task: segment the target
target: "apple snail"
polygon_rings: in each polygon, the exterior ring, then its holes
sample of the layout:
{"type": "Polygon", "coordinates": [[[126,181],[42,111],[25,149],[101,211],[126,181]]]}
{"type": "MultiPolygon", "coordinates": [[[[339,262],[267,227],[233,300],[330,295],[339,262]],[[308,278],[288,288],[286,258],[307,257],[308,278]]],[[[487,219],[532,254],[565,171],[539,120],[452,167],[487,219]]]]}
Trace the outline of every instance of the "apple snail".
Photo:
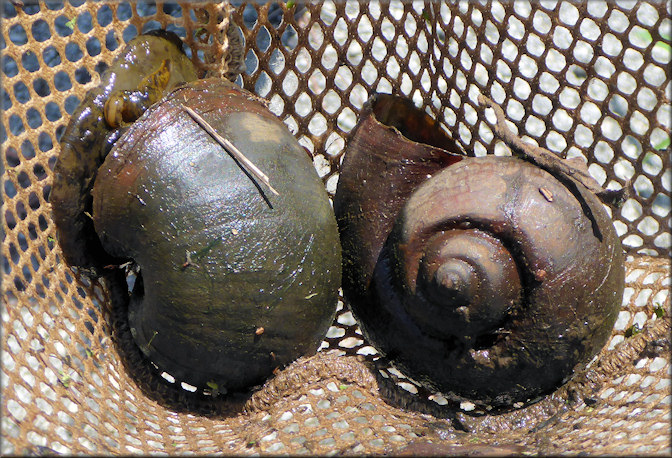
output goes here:
{"type": "MultiPolygon", "coordinates": [[[[275,369],[316,350],[334,317],[341,274],[340,248],[337,227],[328,196],[310,158],[282,122],[269,111],[261,99],[226,80],[217,78],[195,79],[190,72],[174,74],[181,51],[173,38],[145,53],[150,37],[142,36],[132,42],[110,68],[138,74],[132,85],[97,88],[84,100],[95,105],[82,108],[63,138],[63,156],[55,170],[61,175],[54,188],[54,209],[60,242],[67,260],[73,265],[100,270],[107,264],[133,261],[139,268],[128,311],[129,328],[138,347],[154,364],[177,379],[200,388],[217,386],[219,391],[242,390],[263,382],[275,369]],[[191,80],[173,85],[172,81],[191,80]]],[[[116,81],[113,76],[105,75],[103,85],[116,81]]]]}
{"type": "MultiPolygon", "coordinates": [[[[378,93],[367,104],[347,144],[334,204],[343,250],[343,290],[367,338],[389,359],[417,381],[456,400],[468,400],[482,407],[504,408],[538,399],[568,380],[577,365],[585,364],[602,348],[610,334],[620,306],[624,282],[623,250],[610,218],[597,194],[568,173],[556,173],[556,169],[579,171],[567,163],[546,167],[518,157],[466,157],[434,120],[403,98],[378,93]]],[[[526,147],[518,141],[512,147],[515,153],[526,147]]]]}

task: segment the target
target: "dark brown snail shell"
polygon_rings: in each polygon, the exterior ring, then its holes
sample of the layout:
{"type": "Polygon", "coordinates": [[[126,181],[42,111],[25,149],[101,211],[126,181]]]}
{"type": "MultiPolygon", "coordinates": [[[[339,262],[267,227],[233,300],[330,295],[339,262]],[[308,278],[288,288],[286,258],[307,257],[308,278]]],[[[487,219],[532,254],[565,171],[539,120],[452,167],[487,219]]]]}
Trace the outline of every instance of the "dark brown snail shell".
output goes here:
{"type": "Polygon", "coordinates": [[[334,204],[343,247],[343,288],[366,337],[388,358],[406,370],[412,378],[457,400],[469,400],[481,406],[502,407],[533,401],[564,383],[577,365],[586,363],[604,346],[616,319],[623,292],[623,251],[611,221],[598,198],[572,178],[558,178],[535,165],[517,158],[488,156],[479,158],[456,156],[460,150],[437,129],[432,136],[421,132],[436,126],[429,120],[426,129],[413,128],[412,136],[403,134],[428,116],[418,110],[415,115],[409,101],[378,94],[368,104],[359,123],[348,142],[334,204]]]}

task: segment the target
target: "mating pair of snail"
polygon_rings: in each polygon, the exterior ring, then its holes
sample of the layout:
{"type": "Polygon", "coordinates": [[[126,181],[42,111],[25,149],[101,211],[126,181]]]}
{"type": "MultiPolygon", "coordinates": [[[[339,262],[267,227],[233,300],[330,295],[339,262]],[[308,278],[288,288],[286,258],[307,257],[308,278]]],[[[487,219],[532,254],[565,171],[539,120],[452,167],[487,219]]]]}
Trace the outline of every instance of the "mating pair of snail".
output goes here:
{"type": "Polygon", "coordinates": [[[212,383],[235,391],[261,382],[279,366],[315,350],[333,319],[341,275],[341,245],[343,249],[343,289],[368,338],[388,357],[421,382],[455,396],[498,407],[534,399],[556,388],[603,346],[615,321],[623,286],[623,254],[612,224],[594,193],[568,173],[557,176],[518,158],[466,158],[430,117],[402,99],[378,94],[369,102],[349,139],[333,209],[309,158],[286,128],[256,97],[230,83],[217,79],[198,80],[177,36],[164,32],[133,39],[79,108],[64,135],[51,198],[61,247],[68,262],[97,274],[104,266],[134,260],[141,270],[129,307],[129,320],[136,343],[162,370],[199,387],[212,383]],[[245,161],[226,153],[217,135],[245,153],[245,161]],[[247,161],[271,176],[274,188],[259,178],[247,161]]]}

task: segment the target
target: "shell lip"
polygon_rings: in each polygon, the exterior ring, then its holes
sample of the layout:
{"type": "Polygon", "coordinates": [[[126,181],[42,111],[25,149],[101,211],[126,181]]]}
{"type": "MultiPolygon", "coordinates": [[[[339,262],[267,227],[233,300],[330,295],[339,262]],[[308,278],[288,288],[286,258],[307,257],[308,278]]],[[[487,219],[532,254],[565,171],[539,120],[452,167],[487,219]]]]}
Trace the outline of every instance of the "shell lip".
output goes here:
{"type": "Polygon", "coordinates": [[[207,93],[210,89],[210,85],[213,81],[227,89],[223,96],[237,97],[241,97],[250,102],[259,104],[266,108],[270,107],[270,101],[246,90],[237,84],[228,80],[216,77],[205,77],[194,81],[184,82],[177,84],[169,91],[165,94],[164,98],[185,90],[190,90],[194,92],[200,92],[207,93]]]}
{"type": "Polygon", "coordinates": [[[173,32],[169,31],[165,29],[155,29],[142,34],[142,35],[153,36],[157,37],[162,38],[176,46],[176,47],[182,54],[186,55],[181,38],[173,32]]]}
{"type": "Polygon", "coordinates": [[[427,113],[416,106],[410,99],[392,94],[382,93],[374,93],[363,106],[361,120],[370,116],[381,128],[390,130],[403,137],[406,141],[419,146],[430,146],[452,155],[466,156],[465,152],[442,125],[427,113]]]}

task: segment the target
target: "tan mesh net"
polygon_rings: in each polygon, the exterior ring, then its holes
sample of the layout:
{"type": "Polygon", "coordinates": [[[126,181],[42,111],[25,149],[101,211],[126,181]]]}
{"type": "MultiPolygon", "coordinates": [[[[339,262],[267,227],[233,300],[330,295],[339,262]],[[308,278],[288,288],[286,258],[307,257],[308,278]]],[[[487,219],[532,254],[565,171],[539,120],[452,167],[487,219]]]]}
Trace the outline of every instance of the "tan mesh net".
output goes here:
{"type": "Polygon", "coordinates": [[[3,207],[2,394],[2,453],[268,453],[351,454],[374,453],[459,454],[581,453],[630,454],[670,453],[670,247],[671,12],[669,2],[432,3],[287,2],[282,4],[134,3],[91,3],[80,1],[14,5],[3,2],[2,44],[3,111],[2,120],[3,207]],[[466,405],[455,409],[439,394],[427,392],[388,364],[365,342],[347,305],[342,303],[319,354],[286,367],[254,394],[227,396],[211,392],[199,393],[151,367],[132,344],[125,321],[114,305],[116,292],[79,275],[61,262],[48,197],[59,140],[70,114],[122,45],[138,33],[162,25],[183,35],[195,61],[205,71],[235,79],[270,101],[270,107],[313,154],[315,167],[333,196],[345,139],[370,91],[392,92],[410,97],[439,119],[468,152],[507,154],[506,148],[493,137],[493,116],[477,106],[481,92],[501,105],[520,135],[563,156],[585,158],[593,175],[603,185],[614,189],[630,183],[633,196],[612,216],[628,255],[625,298],[610,342],[590,366],[561,389],[537,404],[502,415],[477,415],[466,405]]]}

